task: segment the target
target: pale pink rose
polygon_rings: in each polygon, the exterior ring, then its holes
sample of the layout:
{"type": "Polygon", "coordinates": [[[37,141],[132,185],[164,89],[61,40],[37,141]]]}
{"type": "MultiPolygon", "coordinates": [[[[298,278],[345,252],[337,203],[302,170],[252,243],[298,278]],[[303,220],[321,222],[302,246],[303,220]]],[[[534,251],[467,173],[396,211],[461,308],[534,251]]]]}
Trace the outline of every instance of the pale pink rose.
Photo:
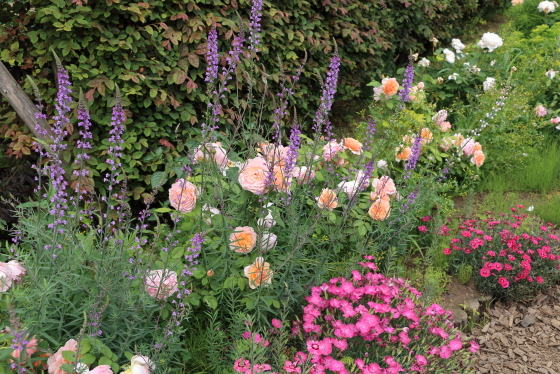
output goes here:
{"type": "Polygon", "coordinates": [[[69,351],[76,352],[78,343],[75,339],[69,339],[63,347],[58,350],[55,354],[48,358],[47,362],[48,370],[48,374],[66,374],[60,367],[62,365],[68,363],[72,363],[65,360],[62,356],[62,351],[69,351]]]}
{"type": "Polygon", "coordinates": [[[21,282],[21,277],[25,276],[26,272],[26,269],[19,263],[13,260],[7,263],[7,265],[11,267],[13,280],[16,284],[21,282]]]}
{"type": "Polygon", "coordinates": [[[443,121],[438,125],[440,129],[442,132],[446,132],[450,130],[451,129],[451,125],[450,122],[446,121],[443,121]]]}
{"type": "Polygon", "coordinates": [[[89,371],[88,374],[113,374],[113,372],[110,366],[108,365],[100,365],[95,368],[89,371]]]}
{"type": "Polygon", "coordinates": [[[444,151],[448,151],[454,144],[454,139],[451,137],[444,137],[446,138],[442,138],[442,142],[440,145],[440,146],[444,151]]]}
{"type": "Polygon", "coordinates": [[[191,211],[195,208],[198,194],[200,193],[200,190],[192,183],[183,179],[179,179],[172,185],[169,191],[169,195],[170,205],[176,209],[181,213],[187,213],[191,211]]]}
{"type": "Polygon", "coordinates": [[[473,139],[471,138],[465,138],[461,143],[461,148],[465,156],[470,156],[472,155],[474,151],[475,143],[473,139]]]}
{"type": "Polygon", "coordinates": [[[307,166],[303,166],[299,167],[297,166],[293,168],[292,176],[296,179],[299,184],[304,184],[308,183],[315,178],[315,171],[313,170],[309,170],[307,166]]]}
{"type": "Polygon", "coordinates": [[[393,180],[388,176],[382,176],[377,183],[375,187],[375,191],[377,195],[381,196],[386,195],[392,195],[396,193],[396,187],[393,180]]]}
{"type": "Polygon", "coordinates": [[[267,186],[266,182],[268,170],[267,164],[265,159],[261,157],[255,157],[257,158],[250,159],[243,165],[238,178],[240,184],[243,189],[257,194],[261,194],[265,192],[267,186]]]}
{"type": "Polygon", "coordinates": [[[342,182],[338,184],[338,188],[342,190],[346,193],[351,197],[358,191],[361,189],[366,189],[369,185],[369,181],[366,177],[365,174],[361,169],[356,173],[355,180],[346,182],[342,182]]]}
{"type": "Polygon", "coordinates": [[[417,86],[419,90],[423,90],[425,86],[424,82],[419,82],[417,86]]]}
{"type": "Polygon", "coordinates": [[[230,249],[234,250],[239,253],[250,253],[254,248],[256,244],[257,240],[257,236],[255,230],[251,227],[246,226],[242,227],[236,227],[233,233],[231,233],[229,238],[230,242],[230,249]]]}
{"type": "Polygon", "coordinates": [[[199,162],[200,161],[204,160],[208,161],[213,159],[217,164],[220,169],[223,170],[227,168],[229,161],[227,157],[227,152],[222,148],[220,142],[210,143],[205,146],[200,146],[196,148],[194,155],[195,161],[199,162]]]}
{"type": "Polygon", "coordinates": [[[277,235],[274,234],[274,233],[266,232],[262,234],[261,239],[261,249],[264,251],[270,250],[274,248],[276,244],[277,240],[277,235]]]}
{"type": "Polygon", "coordinates": [[[539,104],[539,105],[536,106],[534,110],[535,110],[537,116],[539,117],[543,117],[547,114],[547,110],[544,106],[539,104]]]}
{"type": "Polygon", "coordinates": [[[178,290],[177,272],[166,270],[159,270],[155,270],[150,272],[146,278],[145,285],[145,290],[150,296],[155,297],[159,300],[164,300],[166,299],[178,290]]]}
{"type": "Polygon", "coordinates": [[[556,125],[556,124],[560,123],[560,117],[556,117],[551,119],[551,123],[556,125]]]}
{"type": "Polygon", "coordinates": [[[437,126],[438,126],[447,119],[448,113],[446,110],[441,110],[435,114],[432,118],[432,119],[437,126]]]}
{"type": "Polygon", "coordinates": [[[12,267],[6,263],[0,263],[0,292],[6,292],[12,285],[13,280],[13,276],[12,267]]]}
{"type": "Polygon", "coordinates": [[[330,141],[330,142],[326,144],[323,148],[323,158],[327,161],[331,161],[336,154],[340,151],[344,150],[344,146],[340,143],[335,141],[330,141]]]}

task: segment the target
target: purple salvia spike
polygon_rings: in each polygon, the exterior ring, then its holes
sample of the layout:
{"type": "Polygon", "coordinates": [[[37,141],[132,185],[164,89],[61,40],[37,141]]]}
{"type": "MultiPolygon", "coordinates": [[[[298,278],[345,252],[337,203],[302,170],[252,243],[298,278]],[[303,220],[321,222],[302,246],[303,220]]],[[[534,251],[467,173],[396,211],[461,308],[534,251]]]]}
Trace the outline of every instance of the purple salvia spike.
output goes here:
{"type": "Polygon", "coordinates": [[[332,127],[328,118],[334,99],[337,89],[338,77],[341,59],[339,58],[337,49],[335,49],[335,53],[331,60],[321,99],[320,105],[316,113],[313,128],[314,132],[320,133],[322,129],[326,134],[325,138],[328,142],[333,134],[331,131],[332,127]]]}
{"type": "Polygon", "coordinates": [[[212,87],[214,83],[218,78],[218,66],[219,62],[218,43],[218,36],[217,29],[214,23],[208,35],[208,45],[206,57],[208,65],[206,71],[205,82],[210,83],[210,87],[212,87]]]}
{"type": "Polygon", "coordinates": [[[258,47],[260,43],[261,34],[260,36],[261,25],[262,11],[263,0],[253,0],[252,4],[250,20],[249,33],[249,45],[248,47],[250,51],[258,52],[259,51],[258,47]]]}
{"type": "Polygon", "coordinates": [[[409,59],[409,63],[406,68],[404,75],[403,84],[403,89],[399,93],[399,97],[398,95],[399,100],[405,103],[409,101],[409,94],[411,90],[413,84],[414,78],[414,72],[413,59],[411,56],[409,59]]]}
{"type": "Polygon", "coordinates": [[[408,172],[402,178],[405,179],[410,178],[412,172],[415,168],[421,152],[422,140],[421,133],[419,133],[415,139],[411,148],[411,153],[409,158],[404,168],[408,172]]]}

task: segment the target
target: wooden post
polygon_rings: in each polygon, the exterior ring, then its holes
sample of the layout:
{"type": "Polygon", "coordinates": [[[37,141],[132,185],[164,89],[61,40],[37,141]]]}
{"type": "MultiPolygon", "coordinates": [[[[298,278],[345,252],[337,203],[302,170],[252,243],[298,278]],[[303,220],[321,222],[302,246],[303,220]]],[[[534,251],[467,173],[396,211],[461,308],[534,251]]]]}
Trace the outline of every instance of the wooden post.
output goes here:
{"type": "Polygon", "coordinates": [[[54,135],[47,121],[43,119],[36,119],[35,115],[38,111],[36,106],[19,85],[1,61],[0,62],[0,92],[7,100],[35,137],[42,140],[48,141],[52,141],[54,135]],[[42,132],[46,132],[47,136],[46,138],[40,134],[36,127],[37,125],[41,128],[42,132]]]}

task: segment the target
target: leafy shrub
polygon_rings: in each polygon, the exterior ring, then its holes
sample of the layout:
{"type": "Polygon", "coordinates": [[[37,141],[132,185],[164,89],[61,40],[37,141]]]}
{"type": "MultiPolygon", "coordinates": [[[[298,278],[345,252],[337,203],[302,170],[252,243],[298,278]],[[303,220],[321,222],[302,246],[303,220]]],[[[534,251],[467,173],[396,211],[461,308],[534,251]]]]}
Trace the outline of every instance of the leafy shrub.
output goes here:
{"type": "Polygon", "coordinates": [[[472,266],[475,284],[482,294],[490,294],[498,298],[518,300],[532,297],[560,279],[560,271],[558,249],[559,238],[550,232],[551,224],[538,224],[538,221],[527,219],[527,215],[516,212],[524,206],[519,205],[515,208],[511,208],[512,214],[500,213],[498,217],[493,216],[489,211],[485,217],[466,220],[459,226],[458,231],[451,240],[450,247],[444,249],[444,253],[452,256],[451,262],[457,272],[468,264],[472,266]]]}
{"type": "MultiPolygon", "coordinates": [[[[282,369],[272,367],[266,363],[259,363],[241,358],[234,363],[234,370],[241,373],[259,372],[258,367],[265,366],[269,370],[285,373],[367,373],[423,371],[438,373],[457,371],[463,373],[471,372],[469,353],[465,350],[458,333],[448,319],[452,313],[435,304],[424,306],[420,298],[421,294],[401,279],[389,278],[375,272],[377,268],[372,262],[361,263],[367,271],[352,270],[352,279],[338,277],[311,289],[311,295],[306,298],[308,304],[304,307],[301,321],[295,322],[293,330],[300,340],[296,346],[303,349],[284,362],[282,369]]],[[[479,346],[471,341],[470,350],[475,353],[479,346]]],[[[259,337],[262,345],[266,346],[266,341],[259,337]]],[[[277,320],[275,328],[281,327],[277,320]]]]}
{"type": "MultiPolygon", "coordinates": [[[[104,151],[102,134],[108,129],[107,108],[114,104],[111,94],[117,86],[121,88],[127,118],[123,169],[129,179],[129,185],[138,191],[150,184],[152,173],[157,170],[162,171],[166,162],[182,149],[182,141],[197,134],[194,125],[200,124],[205,112],[209,93],[204,89],[205,56],[207,45],[206,35],[214,22],[221,37],[220,50],[226,51],[249,21],[251,5],[249,1],[181,1],[141,3],[128,0],[96,2],[61,0],[17,1],[15,8],[3,1],[0,10],[3,16],[16,12],[11,18],[1,20],[0,44],[2,61],[19,66],[32,75],[42,89],[42,95],[50,105],[56,89],[52,86],[45,90],[53,73],[48,52],[51,48],[60,51],[62,61],[68,69],[76,86],[74,92],[81,88],[92,103],[93,141],[92,158],[88,161],[100,188],[102,184],[103,164],[100,157],[104,151]]],[[[314,71],[325,74],[329,54],[337,43],[343,62],[339,98],[348,99],[361,96],[364,84],[383,71],[393,71],[395,62],[411,50],[425,51],[427,40],[435,36],[444,40],[470,26],[468,20],[503,9],[507,0],[455,2],[450,0],[428,3],[422,0],[391,2],[358,2],[348,5],[344,0],[336,0],[318,4],[298,1],[266,4],[263,9],[262,67],[253,85],[262,92],[265,88],[263,79],[273,86],[280,80],[280,59],[285,71],[295,72],[306,50],[309,54],[309,68],[297,85],[296,100],[292,103],[305,115],[310,109],[305,98],[318,100],[320,91],[314,71]]],[[[242,98],[249,84],[245,78],[227,85],[231,93],[225,100],[219,117],[222,129],[231,127],[234,121],[230,107],[231,103],[242,98]]],[[[70,146],[63,156],[70,159],[73,151],[70,146]]],[[[139,200],[143,192],[130,194],[139,200]]],[[[241,64],[235,74],[243,76],[241,64]]],[[[267,118],[274,110],[267,106],[267,118]]],[[[226,56],[223,52],[219,58],[224,63],[226,56]]]]}

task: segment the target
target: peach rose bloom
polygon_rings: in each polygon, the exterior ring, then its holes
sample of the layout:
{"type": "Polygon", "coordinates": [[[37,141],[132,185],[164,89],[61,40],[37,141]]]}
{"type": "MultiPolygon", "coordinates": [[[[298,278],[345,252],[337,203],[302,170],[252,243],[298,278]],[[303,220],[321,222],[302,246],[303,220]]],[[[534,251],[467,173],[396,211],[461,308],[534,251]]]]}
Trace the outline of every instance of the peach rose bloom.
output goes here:
{"type": "Polygon", "coordinates": [[[275,166],[273,171],[274,181],[273,181],[275,188],[279,190],[284,192],[288,191],[291,184],[292,178],[290,175],[289,179],[285,173],[283,168],[279,166],[275,166]]]}
{"type": "Polygon", "coordinates": [[[108,365],[100,365],[95,368],[89,371],[88,374],[113,374],[113,372],[110,366],[108,365]]]}
{"type": "Polygon", "coordinates": [[[273,273],[270,269],[269,263],[265,262],[263,257],[257,257],[252,265],[250,265],[244,268],[244,272],[245,276],[249,279],[249,285],[251,289],[255,289],[260,286],[266,284],[271,284],[273,273]]]}
{"type": "Polygon", "coordinates": [[[313,170],[309,171],[308,167],[307,166],[303,166],[299,167],[297,166],[293,168],[292,176],[296,179],[299,184],[303,184],[308,183],[315,178],[315,171],[313,170]]]}
{"type": "Polygon", "coordinates": [[[255,230],[251,227],[245,226],[243,227],[237,227],[233,230],[237,232],[232,233],[229,238],[230,242],[230,249],[234,250],[239,253],[250,253],[254,248],[256,244],[257,240],[257,236],[255,230]]]}
{"type": "Polygon", "coordinates": [[[267,164],[265,159],[261,157],[255,157],[257,158],[250,159],[244,164],[238,178],[239,183],[243,189],[254,193],[259,195],[265,192],[266,188],[266,178],[268,171],[267,164]]]}
{"type": "Polygon", "coordinates": [[[430,143],[433,139],[433,133],[427,128],[423,128],[420,133],[422,138],[423,142],[428,143],[430,143]]]}
{"type": "Polygon", "coordinates": [[[170,205],[176,209],[181,213],[187,213],[191,211],[195,208],[198,194],[200,193],[199,189],[192,183],[181,178],[174,183],[169,191],[169,195],[170,205]]]}
{"type": "Polygon", "coordinates": [[[390,209],[391,209],[389,200],[381,198],[374,201],[370,207],[368,212],[371,218],[375,220],[380,221],[384,220],[389,217],[390,213],[390,209]]]}
{"type": "Polygon", "coordinates": [[[343,146],[347,149],[348,149],[354,154],[358,155],[362,153],[362,149],[363,145],[358,140],[351,138],[345,138],[343,141],[343,146]]]}
{"type": "Polygon", "coordinates": [[[16,283],[20,283],[21,281],[21,277],[25,276],[26,272],[26,269],[19,263],[13,260],[12,260],[7,263],[7,265],[11,268],[13,281],[16,283]]]}
{"type": "Polygon", "coordinates": [[[473,152],[480,151],[482,151],[482,147],[480,143],[479,142],[475,142],[474,145],[473,152]]]}
{"type": "Polygon", "coordinates": [[[454,134],[454,145],[459,146],[461,146],[461,144],[465,138],[464,137],[462,134],[458,133],[459,134],[454,134]]]}
{"type": "Polygon", "coordinates": [[[408,135],[404,135],[402,139],[405,144],[408,145],[412,145],[414,141],[414,138],[412,136],[408,135]]]}
{"type": "Polygon", "coordinates": [[[65,360],[62,356],[62,351],[69,351],[76,352],[78,343],[75,339],[69,339],[63,347],[58,350],[53,356],[49,357],[47,361],[48,371],[49,374],[65,374],[65,372],[59,368],[61,365],[71,363],[71,362],[65,360]]]}
{"type": "Polygon", "coordinates": [[[483,162],[484,164],[485,157],[484,153],[480,150],[473,152],[473,156],[472,156],[470,161],[478,167],[482,166],[483,162]]]}
{"type": "Polygon", "coordinates": [[[320,195],[317,199],[317,202],[320,209],[327,209],[331,211],[338,206],[338,199],[336,195],[336,192],[332,190],[327,188],[328,189],[323,189],[320,195]]]}
{"type": "Polygon", "coordinates": [[[398,90],[399,86],[399,84],[396,79],[397,78],[386,78],[381,81],[382,85],[381,87],[384,94],[388,96],[392,96],[396,94],[398,90]]]}
{"type": "Polygon", "coordinates": [[[396,187],[393,180],[388,176],[382,176],[377,182],[376,186],[375,187],[375,193],[380,196],[387,195],[394,195],[396,192],[396,187]]]}
{"type": "Polygon", "coordinates": [[[396,160],[397,162],[404,161],[408,160],[411,154],[411,148],[409,147],[404,147],[401,151],[401,147],[397,147],[396,150],[396,160]]]}
{"type": "Polygon", "coordinates": [[[267,142],[260,143],[260,149],[264,156],[266,160],[270,163],[274,163],[275,166],[284,166],[286,157],[289,150],[289,148],[281,145],[272,144],[267,142]]]}
{"type": "Polygon", "coordinates": [[[217,164],[221,171],[222,170],[227,169],[229,161],[227,157],[227,152],[221,147],[221,143],[217,142],[215,143],[210,143],[205,146],[202,145],[196,148],[194,155],[195,160],[198,162],[205,160],[208,161],[213,159],[217,164]]]}
{"type": "Polygon", "coordinates": [[[446,132],[450,130],[451,129],[451,125],[450,122],[446,121],[442,122],[438,125],[440,129],[442,132],[446,132]]]}
{"type": "Polygon", "coordinates": [[[344,149],[343,145],[335,141],[330,141],[330,142],[326,144],[323,148],[323,158],[327,161],[331,161],[338,152],[344,149]]]}
{"type": "MultiPolygon", "coordinates": [[[[38,344],[36,337],[33,337],[28,343],[25,347],[26,353],[28,357],[35,353],[37,350],[36,348],[38,344]]],[[[18,359],[19,359],[21,355],[21,351],[17,349],[15,349],[11,354],[13,358],[18,359]]],[[[28,337],[25,338],[28,339],[28,337]]]]}
{"type": "Polygon", "coordinates": [[[149,273],[146,279],[145,284],[145,290],[150,296],[155,297],[159,300],[164,300],[166,299],[178,290],[178,286],[177,273],[173,271],[165,270],[154,270],[149,273]]]}

